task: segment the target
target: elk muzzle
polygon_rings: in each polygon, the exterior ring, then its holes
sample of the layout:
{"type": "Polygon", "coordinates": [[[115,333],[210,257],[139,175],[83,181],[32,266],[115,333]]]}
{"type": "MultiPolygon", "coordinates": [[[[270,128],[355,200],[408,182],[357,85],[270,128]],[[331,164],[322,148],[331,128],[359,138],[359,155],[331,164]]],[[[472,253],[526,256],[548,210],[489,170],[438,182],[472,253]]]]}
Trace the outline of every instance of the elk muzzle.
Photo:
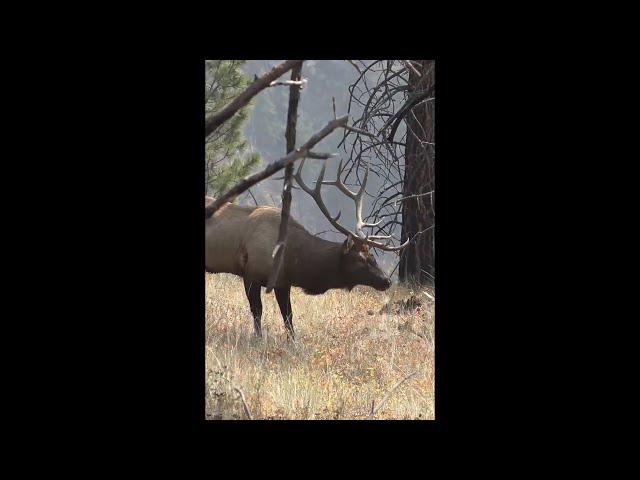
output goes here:
{"type": "Polygon", "coordinates": [[[374,286],[375,289],[379,291],[384,291],[390,288],[392,283],[390,279],[389,278],[385,278],[375,285],[374,286]]]}

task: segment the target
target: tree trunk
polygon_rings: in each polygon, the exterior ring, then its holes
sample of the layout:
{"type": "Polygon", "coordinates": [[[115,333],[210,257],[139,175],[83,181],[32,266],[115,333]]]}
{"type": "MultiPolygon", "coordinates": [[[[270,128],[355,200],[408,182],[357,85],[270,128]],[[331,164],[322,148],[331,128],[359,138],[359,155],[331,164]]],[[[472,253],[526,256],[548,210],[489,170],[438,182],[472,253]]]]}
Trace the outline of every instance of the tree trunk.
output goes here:
{"type": "MultiPolygon", "coordinates": [[[[435,216],[434,210],[435,198],[435,144],[434,138],[435,116],[435,89],[433,94],[412,108],[405,118],[407,133],[405,156],[405,169],[403,197],[418,196],[404,200],[402,213],[403,219],[401,241],[404,242],[407,238],[414,239],[402,252],[399,268],[399,277],[401,281],[422,284],[433,284],[435,276],[435,264],[434,260],[435,216]]],[[[430,60],[421,60],[413,63],[422,75],[420,76],[410,69],[409,83],[412,95],[417,95],[431,88],[435,81],[435,62],[430,60]]]]}

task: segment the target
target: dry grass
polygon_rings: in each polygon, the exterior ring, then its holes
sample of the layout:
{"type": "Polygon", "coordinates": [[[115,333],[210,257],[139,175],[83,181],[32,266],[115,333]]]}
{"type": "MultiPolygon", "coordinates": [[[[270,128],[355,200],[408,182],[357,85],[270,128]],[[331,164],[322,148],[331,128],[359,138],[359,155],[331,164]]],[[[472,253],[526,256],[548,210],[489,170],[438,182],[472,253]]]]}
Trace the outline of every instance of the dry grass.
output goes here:
{"type": "Polygon", "coordinates": [[[253,323],[241,279],[232,275],[220,274],[206,276],[206,419],[246,419],[250,414],[253,419],[369,419],[373,408],[375,419],[434,419],[434,313],[433,290],[410,291],[396,285],[386,292],[378,292],[367,287],[357,287],[351,292],[333,290],[318,296],[308,296],[295,287],[291,295],[296,342],[287,341],[282,319],[274,295],[262,292],[263,310],[263,339],[253,337],[253,323]],[[422,305],[406,302],[413,293],[422,305]]]}

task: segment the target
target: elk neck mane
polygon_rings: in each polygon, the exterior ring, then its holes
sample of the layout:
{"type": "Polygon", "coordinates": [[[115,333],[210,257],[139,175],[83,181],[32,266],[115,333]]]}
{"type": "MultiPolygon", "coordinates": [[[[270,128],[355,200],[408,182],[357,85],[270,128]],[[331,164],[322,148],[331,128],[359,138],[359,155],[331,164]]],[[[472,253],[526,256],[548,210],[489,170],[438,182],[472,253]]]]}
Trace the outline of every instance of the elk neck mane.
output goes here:
{"type": "Polygon", "coordinates": [[[293,285],[300,287],[308,294],[321,294],[330,289],[347,287],[340,272],[340,262],[342,247],[342,243],[332,242],[315,236],[311,234],[299,224],[293,224],[290,229],[291,241],[287,247],[286,255],[289,259],[289,275],[293,285]]]}

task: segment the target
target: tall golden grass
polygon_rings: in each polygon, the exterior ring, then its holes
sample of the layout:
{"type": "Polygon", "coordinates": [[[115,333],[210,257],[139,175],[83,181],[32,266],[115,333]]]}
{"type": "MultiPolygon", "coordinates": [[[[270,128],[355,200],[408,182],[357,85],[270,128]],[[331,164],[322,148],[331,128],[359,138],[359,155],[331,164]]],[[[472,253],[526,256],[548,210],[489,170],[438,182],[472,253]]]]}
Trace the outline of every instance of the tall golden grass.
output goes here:
{"type": "Polygon", "coordinates": [[[434,292],[423,288],[412,290],[398,285],[383,293],[361,285],[352,291],[332,290],[317,296],[307,295],[293,287],[291,296],[296,342],[288,341],[275,297],[262,291],[263,311],[263,339],[256,339],[253,334],[253,324],[241,278],[227,274],[205,275],[206,287],[206,419],[434,419],[434,292]]]}

